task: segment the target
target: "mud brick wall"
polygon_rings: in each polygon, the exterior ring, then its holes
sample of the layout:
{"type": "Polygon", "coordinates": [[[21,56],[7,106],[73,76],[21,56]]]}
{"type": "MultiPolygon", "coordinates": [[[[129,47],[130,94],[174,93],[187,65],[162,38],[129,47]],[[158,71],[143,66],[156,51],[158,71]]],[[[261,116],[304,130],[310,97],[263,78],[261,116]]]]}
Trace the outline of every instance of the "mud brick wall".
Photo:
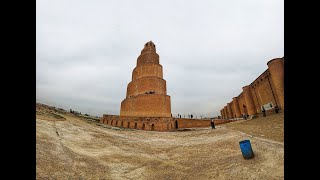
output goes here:
{"type": "Polygon", "coordinates": [[[227,103],[227,109],[221,113],[221,115],[226,111],[228,112],[223,116],[225,119],[229,119],[235,117],[246,115],[258,115],[262,113],[261,110],[262,106],[269,103],[273,103],[273,109],[268,110],[267,113],[275,113],[274,107],[277,106],[282,112],[284,108],[284,57],[282,58],[276,58],[271,60],[267,63],[268,69],[266,70],[260,75],[249,85],[243,87],[242,89],[243,91],[229,103],[227,103]]]}

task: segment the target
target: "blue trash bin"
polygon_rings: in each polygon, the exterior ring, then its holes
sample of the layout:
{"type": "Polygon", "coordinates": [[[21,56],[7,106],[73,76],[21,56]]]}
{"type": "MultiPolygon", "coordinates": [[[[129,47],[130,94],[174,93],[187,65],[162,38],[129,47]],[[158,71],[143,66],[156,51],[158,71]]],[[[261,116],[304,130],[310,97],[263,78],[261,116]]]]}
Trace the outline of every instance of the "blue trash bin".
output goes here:
{"type": "Polygon", "coordinates": [[[241,151],[244,158],[245,159],[251,159],[255,156],[254,155],[251,145],[250,140],[244,140],[239,142],[241,151]]]}

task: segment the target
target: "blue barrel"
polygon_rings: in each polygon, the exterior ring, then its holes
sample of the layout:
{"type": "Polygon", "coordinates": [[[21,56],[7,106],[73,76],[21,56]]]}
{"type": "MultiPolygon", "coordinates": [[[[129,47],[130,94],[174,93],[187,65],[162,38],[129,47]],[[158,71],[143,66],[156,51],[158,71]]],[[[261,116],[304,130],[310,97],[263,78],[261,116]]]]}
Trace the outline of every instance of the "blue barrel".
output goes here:
{"type": "Polygon", "coordinates": [[[254,157],[254,155],[251,145],[250,140],[244,140],[239,142],[241,151],[244,158],[245,159],[250,159],[254,157]]]}

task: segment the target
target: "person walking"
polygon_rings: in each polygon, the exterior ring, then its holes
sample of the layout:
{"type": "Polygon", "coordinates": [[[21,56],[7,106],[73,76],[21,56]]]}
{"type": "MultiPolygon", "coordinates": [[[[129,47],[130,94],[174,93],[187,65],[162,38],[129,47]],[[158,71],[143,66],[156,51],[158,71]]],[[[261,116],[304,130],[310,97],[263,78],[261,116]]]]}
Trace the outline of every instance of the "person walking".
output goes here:
{"type": "Polygon", "coordinates": [[[211,120],[211,125],[212,129],[215,129],[214,120],[211,120]]]}
{"type": "Polygon", "coordinates": [[[266,117],[266,111],[262,105],[262,109],[263,117],[266,117]]]}

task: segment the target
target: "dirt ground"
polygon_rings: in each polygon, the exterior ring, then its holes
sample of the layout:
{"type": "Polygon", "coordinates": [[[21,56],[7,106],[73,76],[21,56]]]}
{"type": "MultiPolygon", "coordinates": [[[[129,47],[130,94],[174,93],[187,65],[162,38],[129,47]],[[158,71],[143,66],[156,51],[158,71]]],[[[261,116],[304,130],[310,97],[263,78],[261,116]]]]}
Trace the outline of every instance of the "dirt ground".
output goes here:
{"type": "Polygon", "coordinates": [[[255,119],[242,121],[231,123],[225,124],[226,127],[246,133],[252,136],[261,137],[276,141],[283,142],[284,142],[284,116],[283,112],[278,114],[272,114],[268,115],[265,117],[260,117],[255,119]]]}
{"type": "MultiPolygon", "coordinates": [[[[262,128],[258,128],[260,122],[267,123],[263,126],[268,127],[268,123],[257,119],[246,121],[240,121],[227,124],[217,125],[216,129],[204,128],[186,131],[166,132],[160,132],[136,130],[123,130],[114,128],[91,121],[86,121],[68,113],[46,112],[42,109],[37,109],[36,130],[36,179],[43,179],[223,179],[283,179],[284,173],[284,150],[283,137],[273,137],[262,128]],[[239,147],[239,140],[250,139],[255,156],[252,160],[244,160],[239,147]],[[265,135],[259,137],[259,133],[265,135]]],[[[283,119],[270,120],[278,126],[271,131],[277,131],[275,136],[280,136],[283,131],[283,119]]]]}

